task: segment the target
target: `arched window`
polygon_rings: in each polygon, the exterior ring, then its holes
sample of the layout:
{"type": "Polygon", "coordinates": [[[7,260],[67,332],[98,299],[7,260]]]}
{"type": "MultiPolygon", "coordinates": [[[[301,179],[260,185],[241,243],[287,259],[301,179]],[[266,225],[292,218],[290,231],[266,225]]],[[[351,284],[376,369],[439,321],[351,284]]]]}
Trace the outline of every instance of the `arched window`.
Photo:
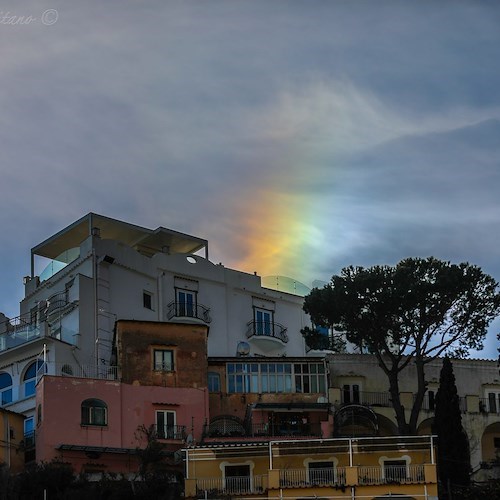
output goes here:
{"type": "Polygon", "coordinates": [[[24,393],[24,397],[29,397],[35,394],[36,389],[37,375],[40,376],[45,372],[44,365],[43,361],[38,360],[31,363],[28,367],[23,377],[24,393]]]}
{"type": "Polygon", "coordinates": [[[88,425],[103,426],[107,425],[107,406],[105,402],[101,400],[97,399],[88,399],[83,401],[81,405],[81,425],[88,425]]]}
{"type": "Polygon", "coordinates": [[[4,405],[12,402],[12,380],[11,376],[7,373],[3,372],[4,373],[0,373],[0,405],[4,405]]]}

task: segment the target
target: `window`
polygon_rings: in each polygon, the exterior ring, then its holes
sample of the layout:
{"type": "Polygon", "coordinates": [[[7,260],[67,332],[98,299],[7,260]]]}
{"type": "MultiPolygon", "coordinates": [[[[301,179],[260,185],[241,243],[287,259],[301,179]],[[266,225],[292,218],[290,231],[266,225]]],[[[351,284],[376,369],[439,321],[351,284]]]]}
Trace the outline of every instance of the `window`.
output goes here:
{"type": "Polygon", "coordinates": [[[209,372],[208,375],[208,388],[209,392],[220,392],[220,376],[218,373],[214,372],[209,372]]]}
{"type": "Polygon", "coordinates": [[[225,489],[230,493],[236,493],[234,494],[249,492],[251,491],[251,476],[250,465],[226,465],[224,469],[225,481],[225,489]]]}
{"type": "Polygon", "coordinates": [[[384,476],[386,482],[401,482],[407,479],[407,460],[384,460],[384,476]]]}
{"type": "Polygon", "coordinates": [[[260,335],[272,335],[273,331],[273,312],[268,310],[255,308],[254,310],[255,330],[255,334],[260,335]]]}
{"type": "Polygon", "coordinates": [[[294,365],[296,392],[311,393],[325,393],[325,368],[323,364],[305,363],[294,365]]]}
{"type": "Polygon", "coordinates": [[[500,405],[497,403],[500,402],[500,393],[493,392],[489,392],[491,393],[488,393],[488,409],[489,413],[497,413],[500,409],[500,405]]]}
{"type": "Polygon", "coordinates": [[[4,405],[12,402],[12,379],[9,374],[4,372],[5,373],[0,373],[0,405],[4,405]]]}
{"type": "Polygon", "coordinates": [[[72,376],[73,374],[73,370],[71,366],[67,364],[64,364],[61,369],[61,375],[64,376],[72,376]]]}
{"type": "Polygon", "coordinates": [[[493,439],[494,447],[496,448],[500,448],[500,437],[494,437],[493,439]]]}
{"type": "Polygon", "coordinates": [[[344,384],[342,389],[343,403],[360,403],[360,388],[359,384],[344,384]]]}
{"type": "Polygon", "coordinates": [[[331,461],[326,461],[322,462],[309,462],[308,464],[309,482],[321,485],[334,483],[334,463],[331,461]]]}
{"type": "Polygon", "coordinates": [[[46,367],[41,360],[37,360],[37,361],[30,364],[25,373],[23,377],[24,393],[24,397],[29,397],[35,394],[36,388],[37,377],[39,377],[46,371],[46,367]]]}
{"type": "Polygon", "coordinates": [[[35,435],[34,430],[34,419],[33,417],[29,417],[25,419],[24,424],[24,435],[25,447],[28,448],[32,447],[34,444],[35,435]]]}
{"type": "Polygon", "coordinates": [[[175,411],[163,410],[157,410],[156,413],[156,426],[157,434],[158,438],[163,439],[178,439],[183,438],[181,434],[178,430],[176,424],[176,415],[175,411]]]}
{"type": "Polygon", "coordinates": [[[97,399],[88,399],[83,401],[81,405],[81,424],[86,425],[103,426],[107,425],[107,406],[105,402],[101,400],[97,399]]]}
{"type": "Polygon", "coordinates": [[[431,410],[435,410],[435,393],[433,390],[429,390],[427,391],[428,405],[428,409],[431,410]]]}
{"type": "Polygon", "coordinates": [[[227,392],[232,393],[292,393],[296,392],[305,393],[325,393],[326,388],[325,377],[325,369],[323,363],[227,363],[227,392]]]}
{"type": "Polygon", "coordinates": [[[153,308],[152,301],[153,303],[153,298],[152,294],[146,291],[144,291],[143,294],[143,304],[144,308],[152,310],[153,308]]]}
{"type": "Polygon", "coordinates": [[[42,419],[42,407],[40,403],[37,408],[37,425],[39,425],[41,423],[42,419]]]}
{"type": "Polygon", "coordinates": [[[191,291],[183,290],[177,290],[177,306],[178,308],[177,315],[183,317],[195,317],[196,301],[196,293],[191,291]]]}
{"type": "Polygon", "coordinates": [[[154,371],[174,371],[174,353],[172,350],[158,349],[154,349],[154,371]]]}

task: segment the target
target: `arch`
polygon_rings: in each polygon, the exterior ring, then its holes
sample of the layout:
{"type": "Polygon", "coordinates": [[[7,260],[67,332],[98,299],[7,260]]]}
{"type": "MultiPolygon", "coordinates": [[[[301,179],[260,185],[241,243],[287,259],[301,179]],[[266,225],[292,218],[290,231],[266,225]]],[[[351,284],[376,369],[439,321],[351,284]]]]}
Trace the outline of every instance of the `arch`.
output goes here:
{"type": "Polygon", "coordinates": [[[500,457],[500,422],[496,422],[487,426],[484,430],[481,439],[481,460],[484,462],[489,462],[498,460],[500,457]]]}
{"type": "Polygon", "coordinates": [[[395,436],[400,435],[396,424],[392,420],[385,416],[378,413],[377,412],[378,428],[378,436],[395,436]]]}
{"type": "Polygon", "coordinates": [[[426,435],[432,435],[432,429],[434,422],[434,418],[432,417],[427,419],[426,419],[421,422],[420,423],[417,428],[417,435],[423,436],[426,435]]]}
{"type": "Polygon", "coordinates": [[[106,426],[108,422],[107,419],[107,404],[103,401],[99,399],[92,398],[84,400],[81,404],[81,424],[85,425],[106,426]]]}
{"type": "Polygon", "coordinates": [[[24,373],[22,380],[23,380],[24,396],[26,398],[34,395],[36,390],[37,376],[46,372],[46,365],[42,360],[38,359],[39,360],[34,361],[28,365],[24,373]]]}
{"type": "Polygon", "coordinates": [[[4,405],[12,402],[12,378],[9,373],[4,372],[0,372],[0,405],[4,405]]]}
{"type": "Polygon", "coordinates": [[[245,429],[243,424],[241,420],[237,417],[229,415],[222,415],[213,418],[210,422],[208,432],[209,436],[245,436],[245,429]]]}
{"type": "Polygon", "coordinates": [[[347,404],[342,406],[335,412],[334,419],[335,436],[376,436],[378,432],[378,420],[377,416],[373,410],[366,406],[358,404],[347,404]]]}

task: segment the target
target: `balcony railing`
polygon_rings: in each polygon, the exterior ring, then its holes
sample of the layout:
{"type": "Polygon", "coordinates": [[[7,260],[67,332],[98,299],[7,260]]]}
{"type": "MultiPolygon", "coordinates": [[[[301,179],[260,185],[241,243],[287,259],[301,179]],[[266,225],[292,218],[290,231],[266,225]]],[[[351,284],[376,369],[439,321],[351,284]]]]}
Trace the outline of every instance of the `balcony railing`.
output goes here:
{"type": "Polygon", "coordinates": [[[319,334],[317,335],[306,338],[306,352],[311,352],[309,351],[314,350],[325,351],[323,350],[332,351],[338,351],[338,343],[331,336],[319,334]]]}
{"type": "Polygon", "coordinates": [[[155,428],[158,439],[179,440],[184,440],[186,437],[186,426],[176,425],[171,426],[155,426],[155,428]]]}
{"type": "Polygon", "coordinates": [[[278,323],[267,321],[259,321],[253,320],[247,323],[247,330],[246,335],[248,339],[255,336],[260,337],[267,337],[277,339],[284,343],[288,342],[287,328],[284,326],[278,323]]]}
{"type": "Polygon", "coordinates": [[[316,486],[330,486],[345,485],[346,481],[345,474],[345,467],[339,467],[335,468],[325,468],[303,469],[280,469],[280,487],[285,488],[307,487],[316,486]]]}
{"type": "Polygon", "coordinates": [[[479,398],[479,408],[482,413],[496,414],[500,414],[500,402],[495,398],[496,399],[490,398],[479,398]]]}
{"type": "Polygon", "coordinates": [[[258,475],[256,476],[243,476],[220,478],[198,478],[196,481],[196,486],[197,494],[202,498],[214,498],[214,495],[237,495],[262,493],[267,487],[266,482],[267,476],[258,475]]]}
{"type": "Polygon", "coordinates": [[[272,424],[264,423],[250,424],[248,434],[253,437],[282,437],[286,436],[309,437],[321,437],[322,435],[320,423],[301,423],[281,422],[283,423],[272,424]]]}
{"type": "Polygon", "coordinates": [[[368,406],[391,407],[390,394],[387,392],[371,392],[361,391],[356,393],[349,393],[349,394],[342,392],[342,404],[359,404],[368,406]]]}
{"type": "Polygon", "coordinates": [[[176,302],[174,301],[168,304],[167,317],[169,320],[175,317],[178,318],[191,318],[200,320],[206,323],[211,323],[210,309],[204,305],[198,304],[190,304],[183,302],[176,302]]]}
{"type": "Polygon", "coordinates": [[[360,466],[358,471],[359,477],[359,485],[406,484],[425,483],[424,465],[395,466],[387,465],[385,466],[360,466]]]}

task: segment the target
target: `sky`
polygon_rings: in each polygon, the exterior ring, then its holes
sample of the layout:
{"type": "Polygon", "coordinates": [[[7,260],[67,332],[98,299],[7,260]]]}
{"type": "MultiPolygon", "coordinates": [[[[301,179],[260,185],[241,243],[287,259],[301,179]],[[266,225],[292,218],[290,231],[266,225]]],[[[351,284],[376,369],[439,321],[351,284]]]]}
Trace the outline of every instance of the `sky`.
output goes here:
{"type": "MultiPolygon", "coordinates": [[[[496,0],[323,0],[197,0],[131,1],[5,0],[0,7],[0,288],[0,312],[16,317],[23,294],[22,277],[30,273],[30,248],[90,211],[154,229],[161,226],[209,239],[210,260],[241,271],[288,276],[310,286],[314,280],[327,281],[347,265],[393,265],[403,258],[433,256],[448,261],[473,263],[500,281],[500,209],[500,3],[496,0]]],[[[491,326],[483,353],[472,353],[477,357],[496,358],[498,320],[491,326]]]]}

